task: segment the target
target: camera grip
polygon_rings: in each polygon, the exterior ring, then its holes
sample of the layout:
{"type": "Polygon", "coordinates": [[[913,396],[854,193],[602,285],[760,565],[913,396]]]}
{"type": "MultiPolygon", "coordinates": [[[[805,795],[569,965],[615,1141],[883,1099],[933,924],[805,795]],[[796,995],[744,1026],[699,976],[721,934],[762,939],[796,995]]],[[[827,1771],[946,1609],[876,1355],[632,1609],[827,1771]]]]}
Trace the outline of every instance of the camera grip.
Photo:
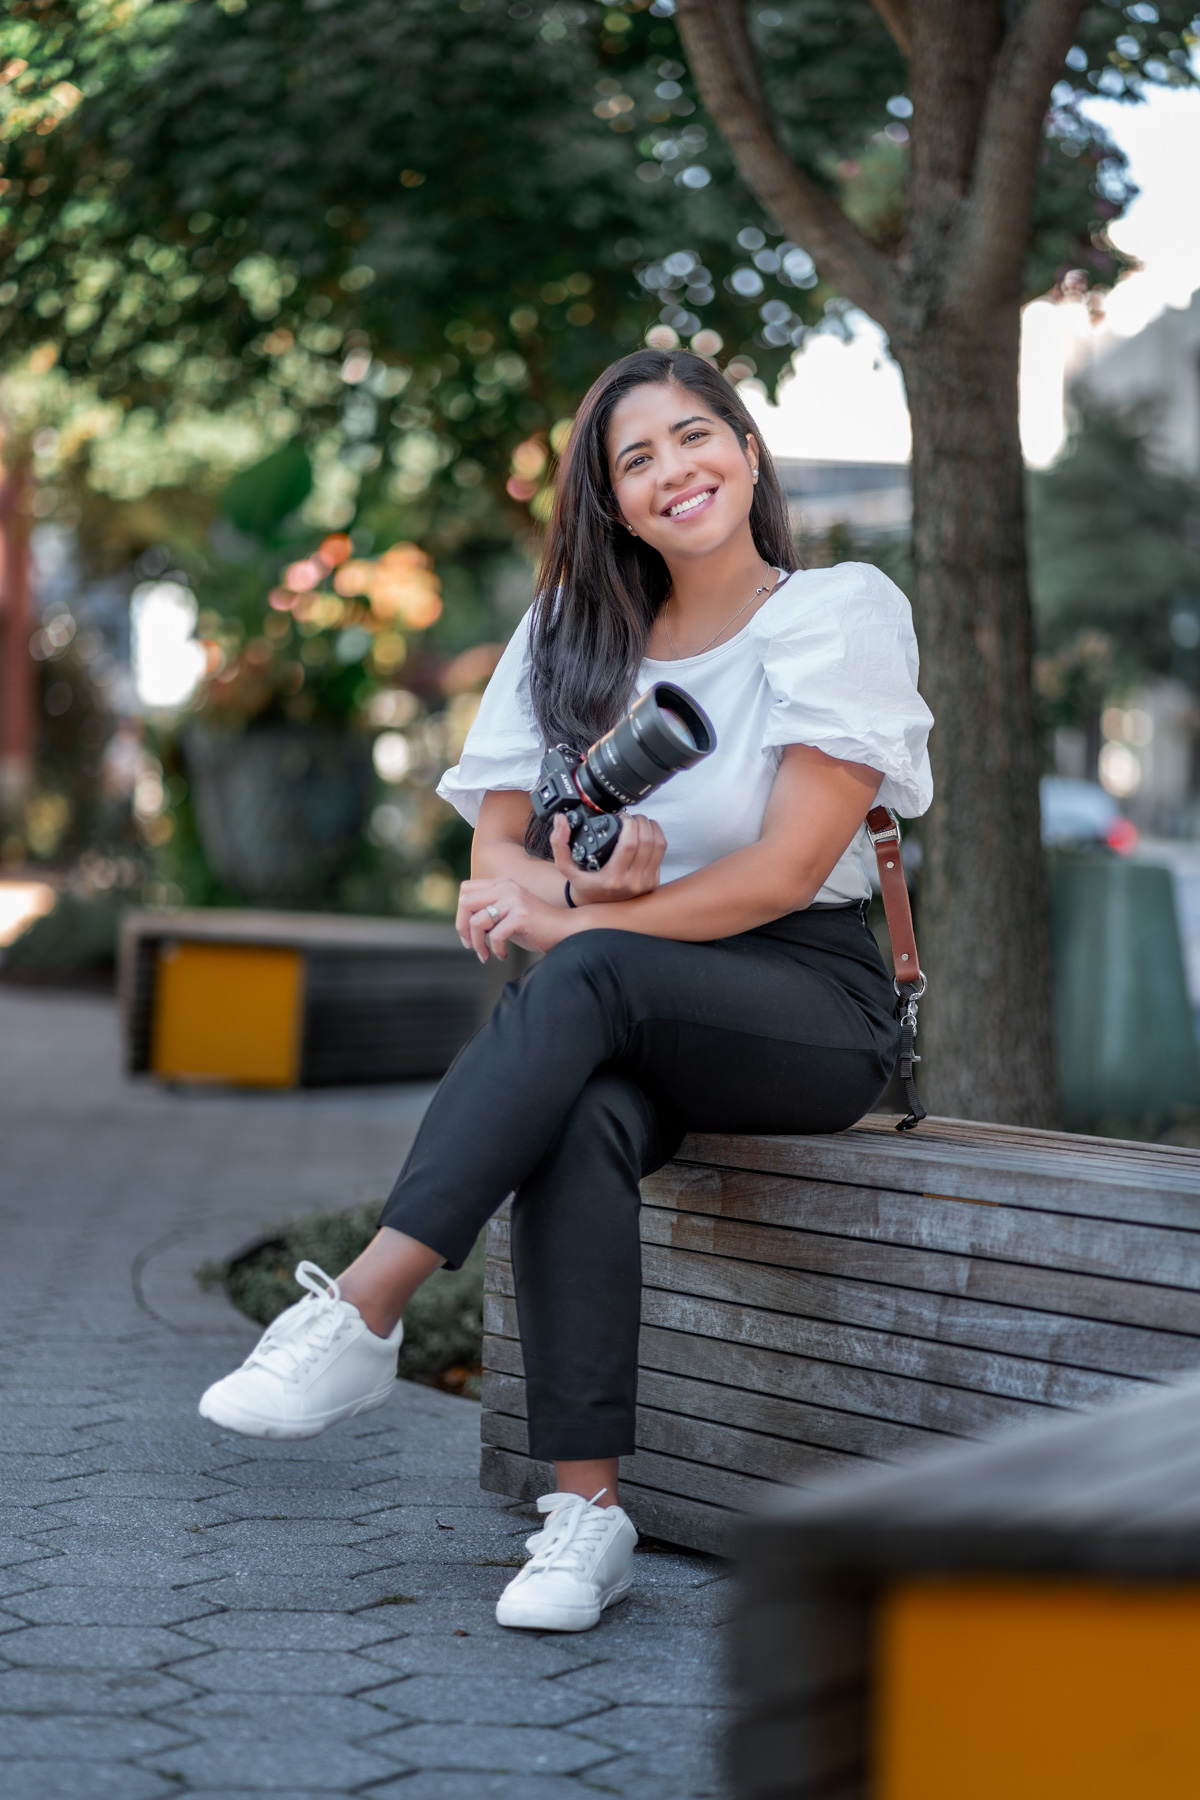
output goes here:
{"type": "Polygon", "coordinates": [[[570,856],[577,866],[590,873],[598,872],[610,858],[620,835],[621,821],[619,816],[611,814],[585,814],[579,809],[567,815],[571,831],[570,856]]]}

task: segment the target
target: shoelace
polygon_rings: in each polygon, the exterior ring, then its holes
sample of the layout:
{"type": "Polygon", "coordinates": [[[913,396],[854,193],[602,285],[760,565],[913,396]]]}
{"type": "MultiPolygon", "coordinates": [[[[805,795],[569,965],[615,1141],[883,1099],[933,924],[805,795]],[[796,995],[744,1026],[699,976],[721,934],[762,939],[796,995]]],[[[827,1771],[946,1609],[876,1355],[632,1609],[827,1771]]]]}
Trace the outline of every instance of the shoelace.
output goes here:
{"type": "Polygon", "coordinates": [[[595,1508],[595,1503],[606,1490],[602,1488],[589,1503],[579,1496],[577,1505],[568,1503],[554,1509],[542,1530],[526,1541],[533,1553],[521,1572],[521,1578],[563,1567],[577,1573],[583,1573],[600,1540],[608,1533],[604,1510],[595,1508]]]}
{"type": "Polygon", "coordinates": [[[350,1320],[349,1308],[341,1299],[339,1285],[314,1263],[302,1260],[295,1272],[295,1279],[311,1296],[286,1312],[269,1327],[243,1367],[262,1367],[286,1380],[297,1381],[303,1371],[325,1352],[350,1320]]]}

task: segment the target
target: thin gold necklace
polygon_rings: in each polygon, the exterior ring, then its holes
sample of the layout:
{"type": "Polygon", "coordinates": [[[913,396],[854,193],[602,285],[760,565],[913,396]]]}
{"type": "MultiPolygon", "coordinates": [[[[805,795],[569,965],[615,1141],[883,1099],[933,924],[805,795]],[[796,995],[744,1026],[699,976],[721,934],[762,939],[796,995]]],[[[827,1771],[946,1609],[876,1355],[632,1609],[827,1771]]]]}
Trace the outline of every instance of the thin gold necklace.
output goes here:
{"type": "MultiPolygon", "coordinates": [[[[689,653],[689,657],[694,657],[702,654],[715,643],[772,583],[768,580],[762,583],[750,597],[700,649],[689,653]]],[[[672,595],[668,596],[663,618],[665,634],[675,660],[685,660],[678,651],[671,636],[667,615],[672,595]]],[[[772,569],[768,568],[768,576],[776,572],[772,569]]]]}

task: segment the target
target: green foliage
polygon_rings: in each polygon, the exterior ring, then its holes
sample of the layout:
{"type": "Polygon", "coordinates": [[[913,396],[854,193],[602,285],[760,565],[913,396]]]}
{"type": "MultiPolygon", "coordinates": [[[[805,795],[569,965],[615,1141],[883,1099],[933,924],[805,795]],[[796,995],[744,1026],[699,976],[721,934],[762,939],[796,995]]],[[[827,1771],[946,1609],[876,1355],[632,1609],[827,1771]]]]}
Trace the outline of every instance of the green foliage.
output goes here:
{"type": "Polygon", "coordinates": [[[312,490],[313,482],[311,463],[301,444],[292,441],[256,464],[236,474],[227,485],[220,507],[238,530],[270,544],[274,543],[285,520],[301,506],[312,490]]]}
{"type": "MultiPolygon", "coordinates": [[[[327,431],[344,465],[401,504],[439,493],[477,529],[500,501],[513,442],[570,414],[589,379],[659,316],[689,338],[703,324],[771,380],[835,296],[789,247],[736,239],[769,228],[695,99],[673,24],[634,4],[511,9],[494,0],[325,0],[321,7],[151,0],[136,9],[96,0],[87,7],[18,5],[0,40],[28,65],[9,86],[9,184],[0,207],[0,330],[14,348],[51,339],[65,363],[131,406],[188,412],[252,395],[263,414],[296,421],[310,440],[327,431]],[[671,253],[691,254],[691,271],[666,269],[671,253]]],[[[868,0],[783,0],[770,13],[750,11],[768,103],[790,152],[815,179],[840,193],[868,232],[892,243],[903,229],[907,130],[887,109],[905,93],[905,63],[868,0]]],[[[1028,291],[1045,291],[1073,267],[1104,283],[1120,273],[1105,227],[1129,197],[1121,155],[1077,112],[1078,95],[1186,79],[1191,6],[1163,3],[1153,29],[1101,3],[1088,7],[1048,125],[1031,231],[1028,291]]]]}
{"type": "MultiPolygon", "coordinates": [[[[732,238],[759,211],[732,179],[725,152],[691,121],[693,98],[658,99],[659,67],[677,48],[673,26],[638,15],[616,48],[603,42],[602,14],[567,8],[561,31],[537,15],[520,22],[492,3],[464,18],[443,0],[340,0],[316,9],[255,0],[241,11],[152,0],[132,22],[111,6],[43,35],[38,80],[85,51],[97,29],[108,35],[104,74],[70,118],[44,139],[15,138],[7,258],[9,338],[30,342],[52,334],[67,361],[133,402],[215,404],[248,386],[314,420],[340,411],[342,358],[367,343],[387,362],[418,371],[411,386],[350,393],[348,446],[367,462],[377,420],[400,398],[399,436],[425,432],[502,476],[511,439],[569,414],[594,372],[640,336],[662,301],[681,311],[682,280],[662,277],[663,297],[638,288],[630,265],[691,245],[716,278],[710,301],[687,300],[733,347],[762,335],[756,300],[727,291],[718,279],[742,258],[732,238]],[[596,85],[615,87],[624,110],[598,118],[613,99],[596,85]],[[148,69],[143,45],[161,43],[160,60],[148,69]],[[688,169],[703,188],[670,181],[688,169]]],[[[755,359],[771,374],[791,345],[759,343],[755,359]]]]}
{"type": "MultiPolygon", "coordinates": [[[[353,1261],[376,1235],[380,1205],[373,1201],[346,1213],[322,1210],[267,1228],[267,1241],[247,1255],[230,1262],[207,1263],[196,1274],[203,1287],[223,1286],[238,1310],[265,1326],[305,1293],[291,1276],[298,1261],[309,1260],[335,1275],[353,1261]]],[[[481,1359],[484,1244],[481,1237],[460,1270],[438,1270],[417,1292],[406,1311],[404,1340],[397,1367],[400,1377],[439,1382],[477,1398],[477,1377],[462,1379],[463,1370],[477,1370],[481,1359]]]]}
{"type": "Polygon", "coordinates": [[[1194,628],[1179,621],[1200,617],[1200,558],[1196,538],[1200,493],[1195,484],[1156,465],[1148,445],[1147,427],[1097,410],[1083,413],[1061,458],[1052,468],[1031,474],[1029,525],[1032,587],[1040,646],[1051,654],[1060,652],[1082,632],[1102,632],[1127,680],[1142,674],[1175,674],[1196,684],[1194,628]]]}

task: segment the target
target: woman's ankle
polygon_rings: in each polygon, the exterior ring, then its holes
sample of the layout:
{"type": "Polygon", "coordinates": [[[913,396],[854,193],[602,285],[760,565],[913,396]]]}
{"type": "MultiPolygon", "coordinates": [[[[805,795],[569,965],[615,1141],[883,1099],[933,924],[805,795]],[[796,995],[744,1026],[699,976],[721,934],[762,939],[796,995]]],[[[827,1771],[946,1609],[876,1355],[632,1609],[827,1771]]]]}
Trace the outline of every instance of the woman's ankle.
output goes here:
{"type": "Polygon", "coordinates": [[[357,1309],[367,1327],[373,1334],[382,1338],[390,1337],[403,1314],[403,1307],[390,1304],[385,1296],[371,1290],[370,1285],[360,1281],[349,1281],[339,1279],[342,1298],[357,1309]]]}
{"type": "Polygon", "coordinates": [[[576,1494],[602,1508],[618,1505],[618,1462],[616,1458],[605,1458],[555,1462],[556,1490],[561,1493],[576,1494]]]}
{"type": "Polygon", "coordinates": [[[359,1311],[369,1330],[384,1338],[391,1336],[414,1292],[445,1260],[440,1254],[396,1231],[384,1226],[363,1252],[337,1279],[342,1297],[359,1311]]]}

